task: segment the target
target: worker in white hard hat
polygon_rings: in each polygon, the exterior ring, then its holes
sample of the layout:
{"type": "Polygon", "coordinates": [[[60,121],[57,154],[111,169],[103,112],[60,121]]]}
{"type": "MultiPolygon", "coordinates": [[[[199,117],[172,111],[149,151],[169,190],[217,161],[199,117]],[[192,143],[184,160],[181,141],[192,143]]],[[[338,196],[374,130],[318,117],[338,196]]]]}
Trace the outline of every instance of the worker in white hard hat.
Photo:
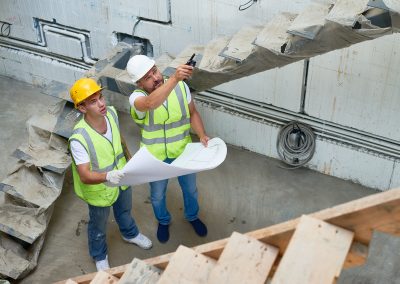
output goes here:
{"type": "Polygon", "coordinates": [[[127,186],[119,186],[120,181],[124,174],[121,170],[126,163],[121,142],[117,112],[114,107],[107,107],[102,92],[102,88],[92,78],[81,78],[75,82],[70,90],[70,94],[75,106],[83,115],[82,119],[76,124],[69,140],[69,148],[73,157],[72,170],[75,194],[88,204],[89,213],[88,234],[89,253],[95,262],[98,271],[110,269],[107,253],[106,232],[107,220],[112,207],[115,219],[119,227],[123,240],[129,243],[135,244],[144,249],[151,249],[152,241],[140,233],[131,214],[132,206],[132,188],[127,186]]]}
{"type": "MultiPolygon", "coordinates": [[[[141,130],[141,146],[145,146],[157,159],[170,163],[182,153],[186,145],[191,142],[190,127],[194,130],[203,145],[207,146],[209,138],[205,131],[201,117],[196,108],[187,85],[183,80],[187,79],[192,75],[193,67],[188,65],[179,65],[174,73],[169,79],[164,79],[161,73],[155,64],[155,61],[144,55],[135,55],[127,62],[127,71],[131,78],[138,88],[131,95],[129,99],[132,117],[141,130]]],[[[179,176],[178,180],[182,191],[184,204],[184,217],[192,226],[199,236],[207,236],[207,227],[198,217],[199,208],[196,181],[196,174],[179,176]]],[[[150,182],[151,201],[155,216],[158,222],[157,237],[162,244],[169,240],[169,228],[171,217],[166,205],[166,194],[168,179],[150,182]]]]}

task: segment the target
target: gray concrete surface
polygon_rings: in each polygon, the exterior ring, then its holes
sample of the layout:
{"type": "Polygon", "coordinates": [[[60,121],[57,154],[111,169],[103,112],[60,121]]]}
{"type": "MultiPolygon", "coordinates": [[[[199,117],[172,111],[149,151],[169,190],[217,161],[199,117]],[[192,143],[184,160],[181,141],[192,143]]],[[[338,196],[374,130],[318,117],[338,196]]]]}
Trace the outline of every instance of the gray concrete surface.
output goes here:
{"type": "MultiPolygon", "coordinates": [[[[143,259],[174,251],[181,244],[191,247],[230,236],[233,231],[246,232],[271,225],[368,195],[377,192],[359,185],[315,172],[305,168],[294,170],[283,169],[280,161],[260,155],[229,145],[227,157],[223,164],[216,169],[198,174],[198,184],[200,208],[200,217],[208,225],[209,234],[204,239],[196,236],[189,223],[183,219],[181,191],[175,178],[170,181],[168,193],[168,206],[173,218],[170,228],[170,241],[165,244],[160,244],[155,237],[157,225],[152,212],[147,185],[135,186],[133,197],[133,214],[141,231],[152,239],[154,245],[151,250],[146,251],[125,242],[121,239],[118,229],[112,214],[109,219],[108,238],[110,266],[117,266],[129,263],[135,257],[143,259]]],[[[36,269],[27,277],[17,283],[50,283],[95,271],[95,266],[88,255],[87,242],[87,232],[88,212],[86,204],[74,195],[70,170],[66,175],[62,193],[56,203],[36,269]]],[[[0,164],[0,175],[2,179],[6,176],[11,154],[19,144],[28,139],[24,124],[30,116],[47,110],[48,106],[56,103],[58,99],[42,94],[41,90],[30,85],[0,76],[0,113],[1,121],[0,156],[3,160],[0,164]]],[[[120,119],[123,134],[132,153],[138,149],[139,134],[138,129],[127,114],[121,112],[120,119]]]]}
{"type": "Polygon", "coordinates": [[[400,237],[374,230],[369,246],[367,259],[364,265],[354,267],[343,270],[337,280],[336,284],[377,284],[400,283],[400,275],[398,267],[400,266],[400,251],[397,249],[400,245],[400,237]]]}

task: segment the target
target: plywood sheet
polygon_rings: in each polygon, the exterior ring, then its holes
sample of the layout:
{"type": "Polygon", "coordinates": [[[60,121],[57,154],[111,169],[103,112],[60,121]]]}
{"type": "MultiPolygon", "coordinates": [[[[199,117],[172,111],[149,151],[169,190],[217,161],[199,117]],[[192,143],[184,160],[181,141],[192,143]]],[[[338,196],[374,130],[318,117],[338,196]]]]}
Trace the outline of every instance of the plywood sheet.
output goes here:
{"type": "Polygon", "coordinates": [[[287,283],[307,284],[310,283],[327,283],[331,284],[339,273],[349,250],[353,239],[354,233],[352,232],[311,217],[306,216],[302,216],[294,234],[291,239],[287,249],[282,258],[279,264],[276,272],[272,280],[272,284],[287,283]]]}
{"type": "Polygon", "coordinates": [[[195,251],[184,246],[180,245],[177,250],[174,254],[169,264],[162,275],[158,283],[161,284],[166,284],[173,283],[178,284],[199,283],[206,283],[211,269],[215,267],[215,260],[214,260],[203,255],[195,252],[195,251]]]}
{"type": "Polygon", "coordinates": [[[90,284],[115,284],[117,283],[119,279],[108,273],[104,271],[98,271],[92,281],[91,280],[90,284]]]}
{"type": "Polygon", "coordinates": [[[249,283],[263,283],[265,282],[275,260],[278,255],[278,249],[248,236],[234,232],[231,236],[217,263],[215,268],[211,272],[207,283],[236,283],[240,284],[249,283]]]}
{"type": "Polygon", "coordinates": [[[162,271],[159,269],[144,262],[144,261],[134,258],[123,275],[119,280],[118,284],[144,284],[148,283],[149,284],[156,283],[159,279],[162,271]]]}

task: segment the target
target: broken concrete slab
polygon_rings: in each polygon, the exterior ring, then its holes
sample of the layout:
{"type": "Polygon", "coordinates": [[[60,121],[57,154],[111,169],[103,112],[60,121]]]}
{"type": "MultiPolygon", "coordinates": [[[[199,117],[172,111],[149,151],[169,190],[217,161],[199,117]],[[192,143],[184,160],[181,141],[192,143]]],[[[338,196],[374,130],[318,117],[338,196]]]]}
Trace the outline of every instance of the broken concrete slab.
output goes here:
{"type": "MultiPolygon", "coordinates": [[[[39,254],[44,242],[46,230],[33,244],[28,244],[20,240],[14,238],[1,232],[0,243],[0,277],[10,277],[13,279],[19,279],[24,277],[32,271],[36,267],[38,260],[39,254]]],[[[54,209],[51,207],[51,211],[54,209]]],[[[48,215],[51,215],[50,211],[48,215]]]]}
{"type": "Polygon", "coordinates": [[[14,279],[17,279],[19,275],[25,271],[29,267],[29,263],[26,259],[22,258],[17,254],[15,254],[12,250],[8,249],[5,249],[0,246],[0,274],[4,275],[8,275],[10,277],[14,279]]]}
{"type": "Polygon", "coordinates": [[[273,68],[282,66],[300,59],[294,58],[287,56],[280,56],[275,53],[263,48],[257,46],[245,61],[239,62],[233,59],[219,56],[219,48],[224,48],[229,39],[225,38],[219,38],[208,43],[207,47],[195,46],[189,46],[178,55],[170,65],[163,73],[168,76],[174,72],[178,65],[185,63],[190,56],[194,53],[201,55],[201,60],[198,65],[199,67],[194,69],[192,76],[187,82],[189,86],[196,91],[200,92],[218,85],[227,82],[264,71],[273,68]]]}
{"type": "Polygon", "coordinates": [[[35,147],[31,145],[23,144],[14,151],[13,156],[22,160],[29,164],[33,164],[37,167],[47,169],[54,172],[60,174],[64,173],[71,163],[71,158],[66,152],[60,151],[56,149],[46,149],[38,147],[35,147]]]}
{"type": "Polygon", "coordinates": [[[79,121],[81,117],[81,113],[74,107],[74,104],[68,101],[65,101],[61,111],[58,117],[57,118],[55,125],[52,131],[53,132],[58,135],[67,139],[72,135],[72,131],[75,124],[79,121]]]}
{"type": "Polygon", "coordinates": [[[290,35],[287,32],[290,27],[297,16],[297,14],[291,13],[281,13],[272,18],[264,27],[257,36],[253,44],[268,50],[274,53],[279,56],[283,56],[284,47],[287,43],[290,35]]]}
{"type": "Polygon", "coordinates": [[[329,3],[312,3],[306,8],[295,18],[293,22],[288,29],[287,32],[291,34],[307,38],[313,40],[323,27],[325,23],[325,18],[328,14],[333,4],[328,2],[329,3]]]}
{"type": "Polygon", "coordinates": [[[64,176],[47,170],[41,170],[33,166],[28,167],[28,166],[22,164],[19,168],[0,183],[0,190],[35,206],[46,209],[54,202],[61,193],[64,176]]]}
{"type": "Polygon", "coordinates": [[[33,144],[40,144],[40,141],[46,145],[50,136],[54,129],[57,120],[57,116],[50,114],[42,114],[44,115],[39,115],[31,117],[27,122],[28,134],[29,136],[28,141],[33,144]]]}
{"type": "MultiPolygon", "coordinates": [[[[301,59],[312,57],[338,49],[344,48],[356,43],[376,38],[399,31],[399,10],[390,10],[390,13],[370,13],[370,9],[379,9],[368,6],[368,0],[351,1],[347,0],[340,0],[331,5],[331,1],[324,1],[327,3],[310,7],[311,11],[305,11],[296,18],[287,17],[285,24],[293,23],[284,32],[281,28],[273,30],[278,33],[274,39],[274,51],[261,47],[261,37],[269,45],[269,37],[262,36],[258,39],[259,34],[255,36],[249,32],[243,33],[244,28],[230,38],[221,38],[211,41],[205,46],[190,46],[183,50],[165,70],[164,75],[172,74],[177,65],[184,64],[193,53],[202,55],[202,60],[198,63],[188,84],[194,90],[201,92],[227,82],[285,65],[301,59]],[[376,17],[376,15],[390,20],[383,19],[382,23],[391,23],[390,25],[376,26],[369,17],[376,17]],[[232,42],[234,42],[228,59],[229,48],[221,53],[224,48],[232,42]],[[249,45],[249,38],[255,37],[254,46],[249,45]],[[232,53],[246,51],[235,57],[232,53]],[[284,42],[277,45],[276,40],[284,42]],[[207,54],[207,50],[212,52],[207,54]]],[[[265,27],[276,25],[273,21],[267,24],[259,33],[266,33],[265,27]]],[[[397,9],[399,5],[392,5],[397,9]]],[[[253,27],[248,27],[249,31],[253,27]]]]}
{"type": "Polygon", "coordinates": [[[230,58],[236,61],[241,62],[248,58],[249,55],[255,51],[253,50],[257,47],[253,43],[258,34],[262,30],[263,26],[253,26],[249,27],[244,27],[238,31],[235,35],[233,35],[229,42],[219,55],[225,57],[230,58]]]}
{"type": "Polygon", "coordinates": [[[7,204],[0,207],[0,231],[1,231],[11,236],[13,236],[27,243],[32,244],[36,240],[43,234],[46,229],[47,223],[49,216],[49,211],[41,210],[36,209],[38,208],[30,208],[11,204],[7,204]]]}
{"type": "Polygon", "coordinates": [[[49,84],[42,89],[42,93],[48,95],[55,97],[57,97],[64,100],[71,100],[69,96],[68,89],[69,86],[67,84],[56,81],[51,81],[49,84]]]}

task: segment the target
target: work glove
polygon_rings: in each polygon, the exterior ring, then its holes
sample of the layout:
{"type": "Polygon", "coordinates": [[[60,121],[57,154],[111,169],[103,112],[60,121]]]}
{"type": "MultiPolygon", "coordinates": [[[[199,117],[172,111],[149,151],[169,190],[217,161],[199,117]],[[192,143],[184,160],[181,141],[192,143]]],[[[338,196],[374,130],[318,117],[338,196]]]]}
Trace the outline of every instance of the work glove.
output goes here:
{"type": "Polygon", "coordinates": [[[121,179],[124,175],[124,173],[120,170],[112,170],[114,171],[107,172],[106,177],[107,182],[105,183],[109,186],[117,186],[119,183],[121,179]]]}

